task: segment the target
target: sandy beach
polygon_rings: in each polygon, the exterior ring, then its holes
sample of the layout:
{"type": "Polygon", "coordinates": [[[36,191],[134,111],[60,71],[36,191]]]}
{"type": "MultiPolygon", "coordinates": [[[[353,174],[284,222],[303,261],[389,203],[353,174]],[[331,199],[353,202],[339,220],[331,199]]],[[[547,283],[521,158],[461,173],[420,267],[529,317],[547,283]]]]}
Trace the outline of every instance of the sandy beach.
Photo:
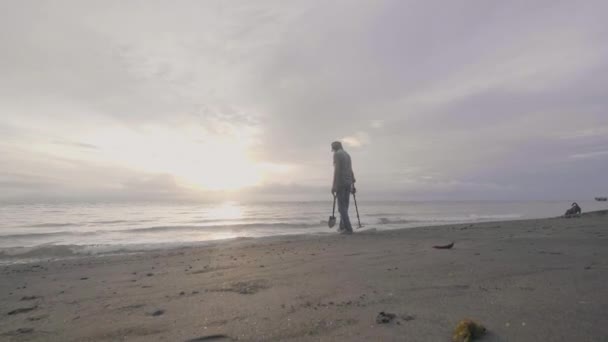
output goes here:
{"type": "Polygon", "coordinates": [[[350,236],[293,236],[276,238],[242,239],[209,246],[100,257],[92,257],[6,266],[0,268],[0,341],[394,341],[450,341],[453,328],[461,319],[470,318],[486,326],[489,332],[480,341],[608,341],[608,231],[608,211],[585,214],[575,219],[558,218],[456,225],[377,232],[371,227],[350,236]],[[396,314],[388,324],[375,321],[380,312],[396,314]],[[431,246],[454,241],[454,248],[443,250],[431,246]]]}

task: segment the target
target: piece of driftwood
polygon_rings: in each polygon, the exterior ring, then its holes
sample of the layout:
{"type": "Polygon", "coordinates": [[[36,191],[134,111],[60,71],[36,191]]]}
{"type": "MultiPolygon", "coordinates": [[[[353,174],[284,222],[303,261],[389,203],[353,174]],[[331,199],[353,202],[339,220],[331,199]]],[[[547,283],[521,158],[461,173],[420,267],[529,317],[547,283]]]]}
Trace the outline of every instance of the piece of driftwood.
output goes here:
{"type": "Polygon", "coordinates": [[[433,246],[433,248],[438,249],[450,249],[454,246],[454,242],[451,243],[446,245],[437,245],[433,246]]]}

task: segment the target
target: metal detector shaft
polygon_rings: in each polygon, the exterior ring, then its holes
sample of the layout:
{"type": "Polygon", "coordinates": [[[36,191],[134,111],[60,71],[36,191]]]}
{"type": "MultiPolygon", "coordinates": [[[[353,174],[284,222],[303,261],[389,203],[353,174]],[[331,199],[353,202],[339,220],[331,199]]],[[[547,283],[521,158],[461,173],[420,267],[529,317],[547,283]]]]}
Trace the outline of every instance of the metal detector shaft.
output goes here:
{"type": "Polygon", "coordinates": [[[362,228],[363,226],[361,224],[358,208],[356,197],[356,195],[357,194],[353,193],[353,197],[355,205],[357,215],[358,223],[358,229],[362,228]]]}

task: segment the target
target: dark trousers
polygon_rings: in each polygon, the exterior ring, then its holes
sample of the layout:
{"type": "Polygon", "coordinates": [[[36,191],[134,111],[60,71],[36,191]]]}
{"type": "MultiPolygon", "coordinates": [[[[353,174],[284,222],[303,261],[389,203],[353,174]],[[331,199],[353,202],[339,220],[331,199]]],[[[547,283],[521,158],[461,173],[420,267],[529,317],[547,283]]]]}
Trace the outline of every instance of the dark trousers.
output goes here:
{"type": "Polygon", "coordinates": [[[340,214],[340,229],[349,232],[353,231],[350,220],[348,214],[350,196],[351,190],[350,186],[348,187],[338,189],[336,196],[337,196],[338,206],[338,210],[340,214]]]}

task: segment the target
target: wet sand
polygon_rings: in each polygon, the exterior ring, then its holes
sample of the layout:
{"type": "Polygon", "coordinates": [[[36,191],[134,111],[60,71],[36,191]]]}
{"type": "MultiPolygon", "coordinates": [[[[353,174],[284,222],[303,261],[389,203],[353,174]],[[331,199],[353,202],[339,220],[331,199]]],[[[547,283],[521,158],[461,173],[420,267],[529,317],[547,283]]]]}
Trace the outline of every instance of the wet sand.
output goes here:
{"type": "Polygon", "coordinates": [[[461,319],[470,318],[486,326],[489,333],[480,341],[607,341],[608,335],[608,211],[585,214],[580,218],[568,219],[559,218],[432,227],[384,232],[366,231],[349,236],[298,236],[226,242],[206,247],[186,248],[117,256],[93,257],[0,267],[0,340],[13,341],[426,341],[449,341],[453,329],[461,319]],[[385,324],[375,320],[380,312],[396,315],[385,324]],[[452,249],[431,248],[454,241],[452,249]]]}

